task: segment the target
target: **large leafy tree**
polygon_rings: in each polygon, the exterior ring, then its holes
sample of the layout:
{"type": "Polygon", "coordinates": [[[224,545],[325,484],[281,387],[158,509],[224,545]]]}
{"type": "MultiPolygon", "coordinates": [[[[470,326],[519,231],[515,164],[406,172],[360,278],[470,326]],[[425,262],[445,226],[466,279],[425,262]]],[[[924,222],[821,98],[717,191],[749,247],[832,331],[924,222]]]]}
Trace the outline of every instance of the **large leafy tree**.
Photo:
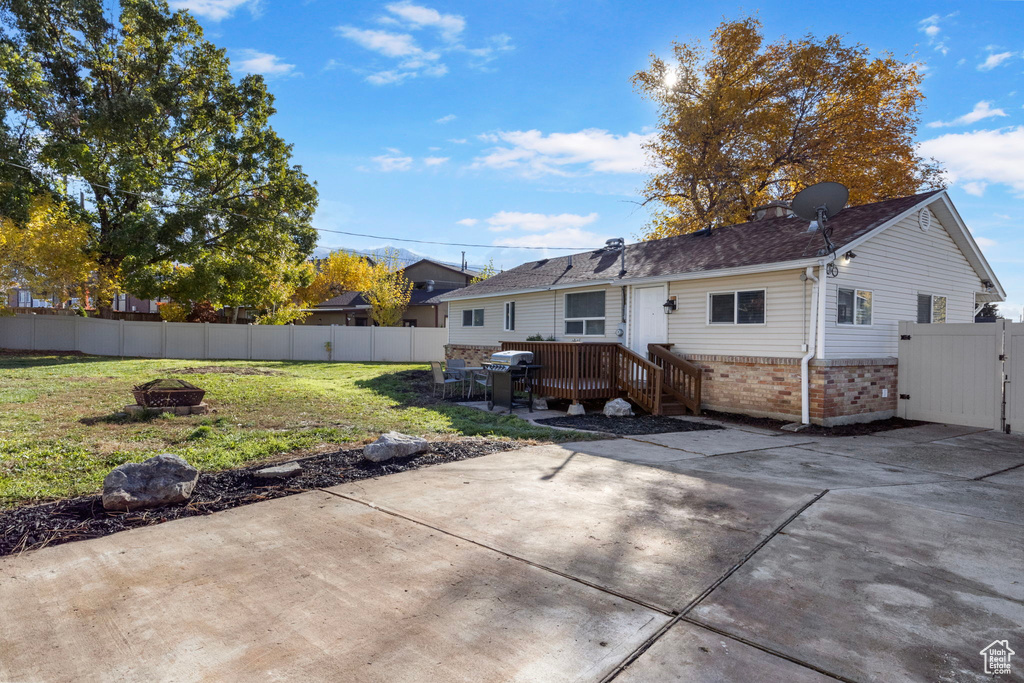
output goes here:
{"type": "Polygon", "coordinates": [[[765,44],[759,20],[747,18],[722,23],[713,33],[709,51],[697,43],[674,43],[671,62],[652,55],[649,68],[633,76],[635,89],[658,105],[660,122],[647,150],[656,169],[644,188],[645,203],[659,207],[645,237],[656,238],[746,220],[754,207],[771,200],[790,200],[802,187],[825,180],[847,184],[854,205],[910,194],[922,188],[939,186],[940,168],[916,155],[913,140],[918,122],[921,76],[916,67],[887,54],[873,58],[862,45],[847,45],[835,34],[819,40],[813,36],[765,44]]]}
{"type": "Polygon", "coordinates": [[[385,327],[401,326],[402,315],[409,305],[413,283],[407,279],[396,252],[387,249],[384,254],[376,260],[370,271],[366,288],[362,293],[364,297],[371,306],[370,317],[378,326],[385,327]]]}
{"type": "MultiPolygon", "coordinates": [[[[260,75],[233,80],[225,52],[203,39],[201,27],[187,12],[171,12],[163,0],[121,0],[119,20],[107,20],[100,0],[0,0],[0,170],[0,178],[16,195],[44,191],[75,205],[84,191],[84,213],[90,226],[88,250],[96,256],[103,281],[120,280],[142,297],[168,294],[168,264],[185,264],[193,269],[192,294],[197,300],[223,297],[223,282],[256,269],[276,284],[289,282],[316,245],[311,220],[318,197],[314,186],[291,160],[291,149],[270,126],[274,103],[260,75]]],[[[12,214],[20,210],[17,195],[0,210],[12,214]]]]}

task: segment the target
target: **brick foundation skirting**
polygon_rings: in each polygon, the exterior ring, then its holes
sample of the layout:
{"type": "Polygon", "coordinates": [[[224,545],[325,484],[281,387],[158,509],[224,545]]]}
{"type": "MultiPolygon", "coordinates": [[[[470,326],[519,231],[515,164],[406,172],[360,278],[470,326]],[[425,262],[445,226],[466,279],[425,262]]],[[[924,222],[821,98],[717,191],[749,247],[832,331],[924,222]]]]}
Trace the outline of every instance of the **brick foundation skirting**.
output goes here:
{"type": "MultiPolygon", "coordinates": [[[[685,357],[703,369],[702,397],[704,408],[754,416],[797,421],[801,415],[800,359],[796,358],[691,355],[685,357]]],[[[897,407],[897,359],[893,358],[811,360],[810,364],[809,393],[811,422],[827,426],[894,417],[897,407]]]]}
{"type": "Polygon", "coordinates": [[[462,359],[466,361],[468,365],[475,366],[479,366],[483,363],[488,361],[493,353],[500,350],[500,346],[456,344],[445,344],[445,355],[447,359],[462,359]]]}

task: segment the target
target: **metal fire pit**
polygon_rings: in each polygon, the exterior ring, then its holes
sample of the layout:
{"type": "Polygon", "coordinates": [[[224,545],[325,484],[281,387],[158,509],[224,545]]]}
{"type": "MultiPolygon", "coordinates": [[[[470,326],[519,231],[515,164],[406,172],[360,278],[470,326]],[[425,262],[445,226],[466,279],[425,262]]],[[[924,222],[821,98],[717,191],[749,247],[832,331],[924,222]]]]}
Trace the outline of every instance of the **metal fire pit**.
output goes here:
{"type": "Polygon", "coordinates": [[[201,404],[206,391],[199,388],[184,380],[170,379],[159,379],[135,387],[132,392],[139,406],[150,408],[188,406],[197,406],[201,404]]]}

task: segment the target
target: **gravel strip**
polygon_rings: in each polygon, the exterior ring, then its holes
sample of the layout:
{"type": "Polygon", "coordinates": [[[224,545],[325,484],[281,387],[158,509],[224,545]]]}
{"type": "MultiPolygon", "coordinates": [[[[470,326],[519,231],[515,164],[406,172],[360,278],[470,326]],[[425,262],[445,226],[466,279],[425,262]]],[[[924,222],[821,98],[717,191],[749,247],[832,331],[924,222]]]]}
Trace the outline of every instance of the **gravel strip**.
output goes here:
{"type": "Polygon", "coordinates": [[[701,422],[662,416],[645,415],[632,417],[608,417],[602,414],[568,416],[538,419],[533,422],[547,426],[604,432],[620,435],[638,435],[724,429],[722,427],[701,422]]]}

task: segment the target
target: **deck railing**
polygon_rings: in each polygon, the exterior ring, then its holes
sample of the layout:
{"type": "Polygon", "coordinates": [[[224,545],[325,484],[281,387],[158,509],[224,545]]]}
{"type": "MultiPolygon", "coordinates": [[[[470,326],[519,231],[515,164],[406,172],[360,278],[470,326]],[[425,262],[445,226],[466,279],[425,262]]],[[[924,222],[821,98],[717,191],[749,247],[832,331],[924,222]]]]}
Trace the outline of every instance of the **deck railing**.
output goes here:
{"type": "Polygon", "coordinates": [[[532,352],[536,363],[543,366],[534,377],[534,392],[544,396],[575,401],[591,399],[613,398],[622,393],[651,413],[660,414],[663,370],[657,365],[617,343],[597,342],[517,342],[501,342],[501,350],[519,350],[532,352]]]}
{"type": "Polygon", "coordinates": [[[651,361],[664,370],[663,383],[665,392],[677,401],[681,403],[694,415],[699,415],[701,408],[701,392],[702,372],[700,368],[670,351],[670,345],[664,344],[648,344],[648,350],[651,361]]]}

